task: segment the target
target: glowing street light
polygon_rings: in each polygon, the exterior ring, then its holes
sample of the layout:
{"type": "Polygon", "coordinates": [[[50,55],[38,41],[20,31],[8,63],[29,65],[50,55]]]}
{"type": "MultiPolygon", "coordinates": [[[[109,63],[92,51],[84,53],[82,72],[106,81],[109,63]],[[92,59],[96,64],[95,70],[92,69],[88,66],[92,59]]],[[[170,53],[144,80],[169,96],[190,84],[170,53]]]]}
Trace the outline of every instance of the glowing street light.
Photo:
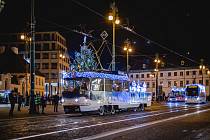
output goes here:
{"type": "Polygon", "coordinates": [[[126,51],[126,55],[127,53],[126,58],[127,58],[126,61],[127,59],[126,68],[127,73],[129,70],[129,56],[128,58],[129,52],[132,52],[131,44],[129,40],[127,39],[125,42],[125,44],[123,50],[126,51]]]}
{"type": "Polygon", "coordinates": [[[111,11],[108,17],[108,20],[112,21],[113,31],[113,37],[112,52],[112,71],[115,71],[115,28],[116,24],[120,24],[120,21],[117,13],[118,11],[117,6],[116,8],[115,3],[112,3],[111,6],[111,11]]]}

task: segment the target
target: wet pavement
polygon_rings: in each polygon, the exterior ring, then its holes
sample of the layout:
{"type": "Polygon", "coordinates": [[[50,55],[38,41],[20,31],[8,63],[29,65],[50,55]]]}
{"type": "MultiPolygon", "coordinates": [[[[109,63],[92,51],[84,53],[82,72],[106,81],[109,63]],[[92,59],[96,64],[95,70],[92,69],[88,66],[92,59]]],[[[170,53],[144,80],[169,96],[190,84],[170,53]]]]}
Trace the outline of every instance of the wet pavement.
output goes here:
{"type": "Polygon", "coordinates": [[[136,139],[147,140],[151,140],[162,139],[160,140],[168,139],[172,140],[179,139],[208,139],[210,134],[210,104],[192,105],[186,105],[183,103],[163,103],[161,104],[153,104],[153,106],[148,108],[143,112],[136,112],[132,111],[126,112],[121,112],[117,114],[113,115],[100,116],[96,115],[87,115],[83,116],[79,115],[65,114],[61,111],[56,114],[52,114],[49,110],[47,115],[27,116],[22,117],[18,117],[11,119],[0,119],[0,139],[37,139],[50,140],[57,139],[55,140],[84,139],[84,140],[91,139],[108,139],[106,140],[115,139],[113,140],[126,139],[132,140],[136,139]]]}

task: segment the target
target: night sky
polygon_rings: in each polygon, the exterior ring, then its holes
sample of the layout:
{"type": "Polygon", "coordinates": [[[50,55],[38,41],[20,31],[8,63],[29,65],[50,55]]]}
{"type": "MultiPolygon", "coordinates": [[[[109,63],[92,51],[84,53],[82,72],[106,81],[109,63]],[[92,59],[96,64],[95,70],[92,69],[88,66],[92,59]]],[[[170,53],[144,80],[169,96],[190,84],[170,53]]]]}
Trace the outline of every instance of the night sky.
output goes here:
{"type": "MultiPolygon", "coordinates": [[[[135,42],[134,47],[135,52],[129,57],[130,61],[131,69],[138,69],[142,67],[142,63],[147,63],[151,66],[155,53],[159,53],[162,59],[168,67],[178,66],[182,58],[172,52],[162,48],[153,42],[157,42],[165,47],[185,56],[199,63],[200,59],[203,58],[206,65],[210,62],[209,54],[207,50],[209,47],[209,38],[210,12],[207,3],[195,2],[189,0],[179,1],[145,0],[147,1],[135,0],[116,0],[116,4],[118,8],[121,24],[128,27],[133,28],[135,32],[149,39],[150,43],[142,37],[133,34],[123,29],[119,28],[116,29],[116,40],[117,49],[116,54],[120,56],[116,57],[117,66],[121,69],[125,69],[125,65],[126,59],[125,54],[122,50],[123,41],[128,38],[133,42],[135,42]]],[[[82,42],[82,35],[72,32],[73,29],[86,32],[92,31],[92,35],[95,37],[94,39],[88,38],[88,41],[95,41],[94,47],[98,48],[101,42],[96,40],[100,39],[100,33],[105,29],[109,35],[108,40],[110,51],[111,49],[112,37],[112,24],[99,15],[107,16],[110,9],[111,0],[62,0],[58,1],[50,0],[35,0],[36,2],[35,10],[36,22],[36,31],[59,31],[67,40],[69,52],[72,57],[74,51],[79,49],[82,42]],[[83,7],[81,4],[85,5],[87,7],[83,7]],[[94,12],[90,10],[91,8],[94,12]]],[[[28,25],[30,22],[30,0],[5,0],[6,4],[4,9],[0,14],[0,33],[29,31],[30,29],[28,25]]],[[[106,68],[108,63],[111,58],[107,49],[106,48],[102,55],[102,62],[106,68]]],[[[186,64],[200,65],[198,64],[192,63],[186,61],[186,64]]]]}

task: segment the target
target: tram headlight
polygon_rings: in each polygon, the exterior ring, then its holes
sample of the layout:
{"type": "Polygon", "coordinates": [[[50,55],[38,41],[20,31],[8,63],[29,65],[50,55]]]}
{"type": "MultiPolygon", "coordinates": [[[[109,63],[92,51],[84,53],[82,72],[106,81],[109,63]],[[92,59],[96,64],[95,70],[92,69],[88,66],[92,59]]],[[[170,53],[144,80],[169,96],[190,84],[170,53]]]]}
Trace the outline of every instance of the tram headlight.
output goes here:
{"type": "Polygon", "coordinates": [[[78,99],[76,97],[75,102],[78,102],[78,99]]]}
{"type": "Polygon", "coordinates": [[[65,101],[62,97],[61,102],[62,103],[66,102],[65,101]]]}

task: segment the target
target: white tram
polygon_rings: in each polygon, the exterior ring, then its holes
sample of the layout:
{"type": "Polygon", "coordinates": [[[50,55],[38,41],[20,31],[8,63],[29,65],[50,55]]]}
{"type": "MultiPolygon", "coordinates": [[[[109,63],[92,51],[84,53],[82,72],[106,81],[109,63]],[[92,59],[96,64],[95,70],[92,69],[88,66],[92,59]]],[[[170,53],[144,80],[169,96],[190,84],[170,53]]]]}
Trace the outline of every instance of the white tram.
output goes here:
{"type": "Polygon", "coordinates": [[[85,113],[83,112],[97,111],[101,115],[108,113],[115,114],[116,111],[131,109],[144,110],[144,107],[151,106],[151,100],[152,96],[151,93],[147,93],[145,89],[146,89],[146,83],[142,84],[134,81],[130,83],[127,74],[115,74],[108,72],[70,72],[64,76],[65,82],[65,89],[62,93],[62,104],[64,108],[64,113],[78,112],[85,113]]]}

